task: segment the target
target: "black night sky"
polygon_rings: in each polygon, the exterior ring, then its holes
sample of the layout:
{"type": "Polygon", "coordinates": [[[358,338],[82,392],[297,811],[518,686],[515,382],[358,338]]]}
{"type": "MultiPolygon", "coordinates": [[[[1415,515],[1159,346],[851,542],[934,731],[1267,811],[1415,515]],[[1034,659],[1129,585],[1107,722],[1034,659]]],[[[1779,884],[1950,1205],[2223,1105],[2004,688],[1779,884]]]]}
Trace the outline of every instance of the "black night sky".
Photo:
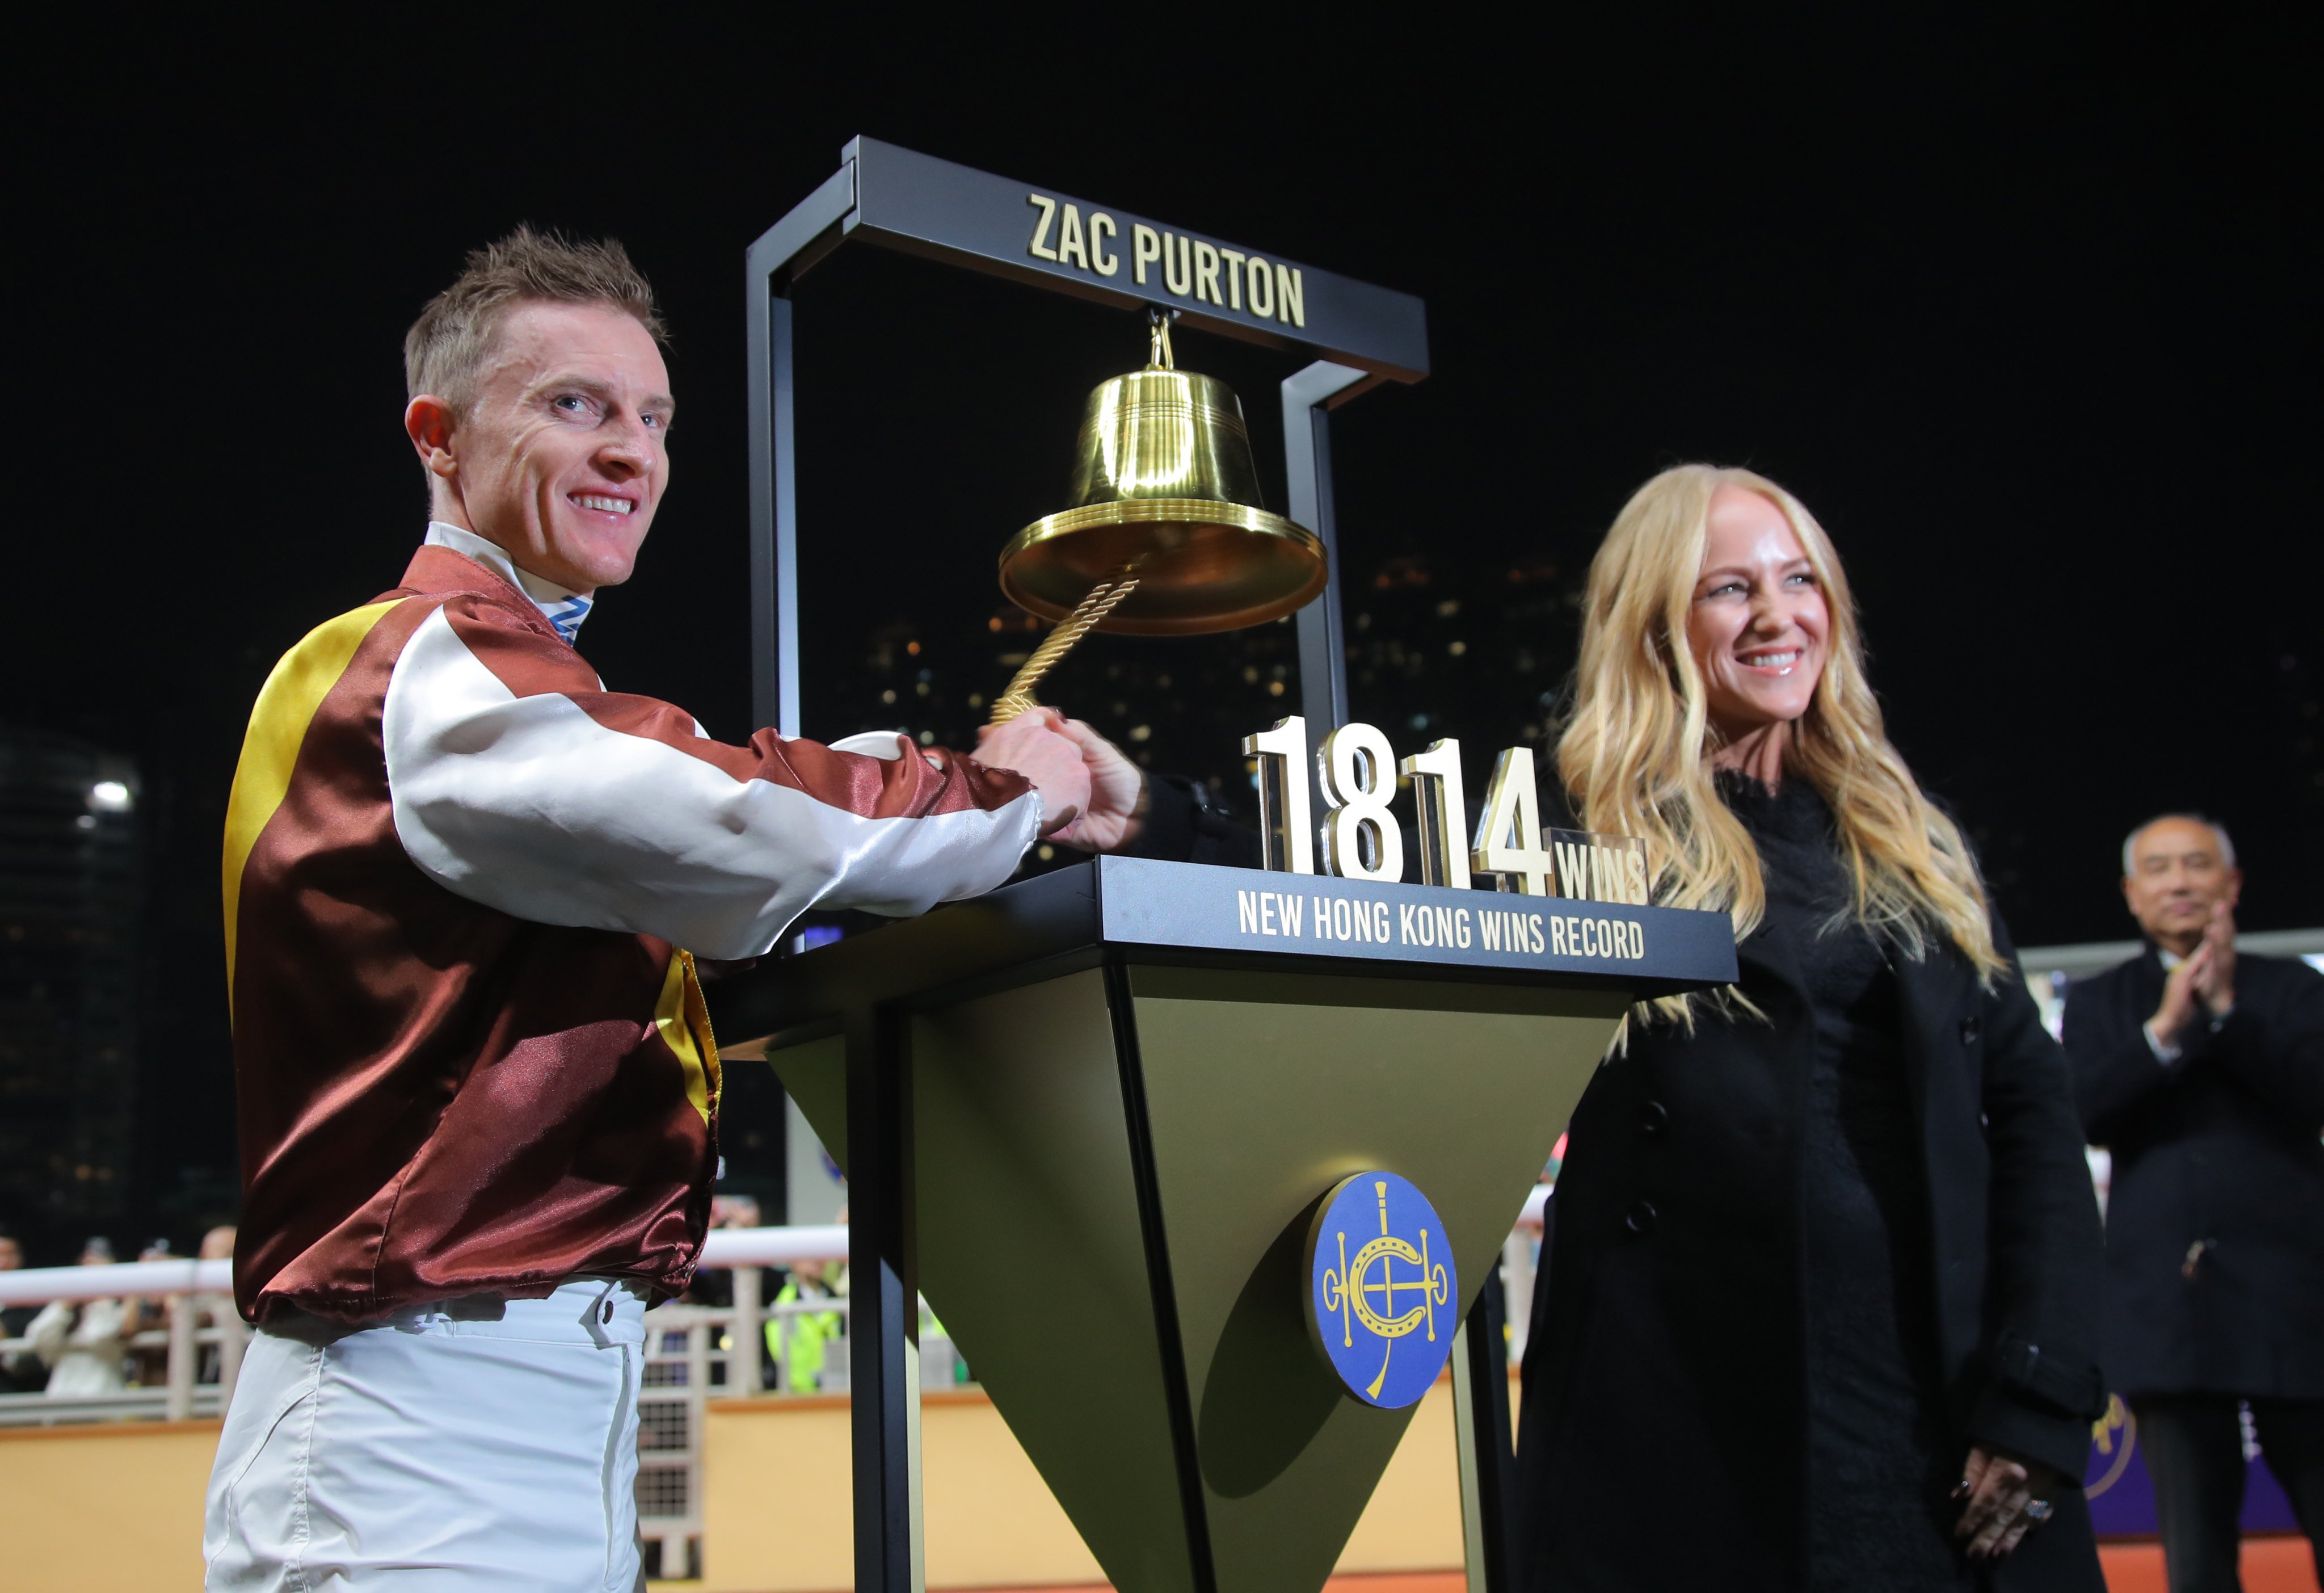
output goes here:
{"type": "MultiPolygon", "coordinates": [[[[583,648],[610,685],[677,699],[724,738],[749,734],[742,269],[743,246],[830,172],[858,132],[1424,296],[1434,372],[1341,410],[1333,424],[1355,709],[1404,749],[1459,735],[1476,786],[1498,747],[1539,736],[1572,658],[1572,598],[1603,527],[1639,481],[1681,458],[1748,464],[1793,487],[1831,528],[1856,582],[1892,734],[1926,784],[1965,818],[2021,943],[2127,937],[2114,879],[2122,832],[2155,810],[2196,805],[2227,822],[2249,872],[2245,928],[2324,922],[2324,631],[2318,624],[2316,101],[2290,41],[2227,23],[1991,28],[1664,9],[1602,34],[1334,16],[1335,45],[1218,15],[1061,50],[1052,36],[878,25],[813,44],[779,24],[680,31],[620,12],[442,16],[368,32],[57,36],[16,60],[37,96],[12,152],[11,236],[29,396],[14,434],[20,513],[0,633],[0,722],[70,735],[138,760],[148,884],[140,1119],[147,1211],[234,1165],[217,873],[221,820],[244,716],[267,668],[303,631],[395,584],[426,515],[400,418],[401,332],[470,248],[522,221],[622,237],[662,294],[680,403],[673,488],[635,582],[602,603],[583,648]]],[[[1057,507],[1083,394],[1144,355],[1134,317],[862,247],[827,260],[798,289],[810,736],[897,722],[958,741],[1007,677],[992,556],[1018,526],[1057,507]]],[[[1173,769],[1240,782],[1233,738],[1296,705],[1267,690],[1289,632],[1185,643],[1095,641],[1044,691],[1173,769]]],[[[1305,360],[1185,332],[1178,361],[1238,387],[1277,509],[1283,470],[1275,384],[1305,360]]]]}

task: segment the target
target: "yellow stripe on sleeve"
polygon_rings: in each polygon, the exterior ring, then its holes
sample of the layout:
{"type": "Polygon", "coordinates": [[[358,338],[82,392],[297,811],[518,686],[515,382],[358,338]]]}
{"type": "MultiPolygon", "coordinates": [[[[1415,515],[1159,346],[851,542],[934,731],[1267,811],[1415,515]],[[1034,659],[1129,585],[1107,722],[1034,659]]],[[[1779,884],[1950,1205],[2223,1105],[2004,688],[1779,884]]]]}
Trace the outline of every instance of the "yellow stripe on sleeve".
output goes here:
{"type": "Polygon", "coordinates": [[[320,703],[346,671],[370,630],[401,600],[392,599],[343,614],[311,631],[278,662],[261,690],[252,713],[232,788],[225,832],[222,879],[228,994],[231,1006],[237,942],[239,894],[243,874],[258,838],[287,795],[297,756],[320,703]]]}

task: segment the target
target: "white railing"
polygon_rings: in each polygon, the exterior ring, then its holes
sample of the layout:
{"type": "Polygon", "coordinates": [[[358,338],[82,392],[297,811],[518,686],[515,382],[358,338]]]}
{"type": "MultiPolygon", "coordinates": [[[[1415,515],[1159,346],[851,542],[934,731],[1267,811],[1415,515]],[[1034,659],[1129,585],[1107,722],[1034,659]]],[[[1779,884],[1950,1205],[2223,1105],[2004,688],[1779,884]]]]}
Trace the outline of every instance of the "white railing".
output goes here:
{"type": "MultiPolygon", "coordinates": [[[[54,1424],[60,1422],[134,1419],[178,1420],[222,1414],[229,1400],[249,1331],[233,1308],[231,1262],[185,1259],[95,1266],[0,1271],[0,1306],[129,1298],[164,1300],[165,1328],[137,1332],[124,1341],[128,1353],[163,1350],[166,1371],[161,1387],[128,1387],[115,1393],[82,1396],[54,1396],[40,1394],[0,1394],[0,1426],[54,1424]],[[198,1381],[205,1347],[217,1349],[208,1382],[198,1381]]],[[[34,1353],[29,1339],[0,1338],[0,1354],[14,1357],[34,1353]]]]}
{"type": "MultiPolygon", "coordinates": [[[[701,1522],[701,1456],[705,1403],[710,1399],[773,1393],[843,1392],[847,1385],[847,1341],[843,1335],[827,1338],[816,1389],[797,1388],[791,1364],[801,1317],[836,1318],[842,1335],[849,1314],[846,1299],[817,1298],[775,1303],[761,1300],[762,1268],[844,1258],[849,1231],[843,1225],[714,1231],[706,1239],[703,1270],[733,1270],[733,1304],[720,1307],[672,1303],[649,1311],[641,1399],[639,1505],[642,1534],[673,1575],[698,1566],[701,1522]],[[770,1322],[775,1325],[772,1379],[764,1375],[761,1349],[770,1322]]],[[[166,1327],[137,1332],[123,1340],[124,1356],[164,1352],[164,1382],[98,1395],[0,1394],[0,1426],[222,1416],[228,1404],[250,1329],[234,1310],[230,1261],[175,1260],[0,1272],[0,1306],[132,1298],[166,1302],[166,1327]]],[[[32,1355],[28,1338],[0,1338],[0,1355],[32,1355]]]]}
{"type": "MultiPolygon", "coordinates": [[[[2028,976],[2059,974],[2078,977],[2099,972],[2139,956],[2144,942],[2129,940],[2018,949],[2019,961],[2028,976]]],[[[2240,932],[2236,937],[2237,949],[2242,952],[2303,959],[2324,972],[2324,926],[2299,930],[2240,932]]]]}
{"type": "Polygon", "coordinates": [[[186,1258],[105,1265],[27,1269],[0,1272],[0,1306],[137,1296],[143,1297],[197,1293],[231,1294],[232,1286],[231,1261],[186,1258]]]}
{"type": "MultiPolygon", "coordinates": [[[[167,1373],[161,1386],[130,1386],[115,1393],[85,1396],[52,1396],[43,1394],[0,1394],[0,1425],[51,1425],[64,1421],[218,1417],[228,1404],[249,1331],[232,1306],[232,1262],[186,1258],[105,1265],[0,1271],[0,1307],[111,1299],[161,1301],[167,1327],[137,1332],[124,1342],[124,1354],[162,1352],[167,1373]]],[[[714,1231],[706,1241],[703,1263],[706,1268],[745,1267],[754,1293],[760,1267],[844,1256],[847,1230],[843,1226],[714,1231]]],[[[0,1355],[30,1356],[34,1350],[26,1338],[0,1338],[0,1355]]],[[[760,1391],[755,1361],[734,1390],[760,1391]]],[[[750,1332],[762,1332],[766,1313],[752,1300],[750,1332]]]]}
{"type": "MultiPolygon", "coordinates": [[[[844,1393],[849,1382],[848,1300],[825,1296],[771,1303],[762,1298],[762,1268],[844,1259],[849,1230],[832,1226],[713,1231],[706,1243],[701,1270],[731,1272],[732,1304],[669,1303],[648,1311],[640,1406],[639,1524],[665,1578],[698,1574],[702,1523],[702,1451],[706,1404],[715,1398],[844,1393]],[[836,1318],[840,1333],[818,1337],[824,1357],[813,1388],[802,1386],[792,1367],[801,1318],[836,1318]]],[[[167,1349],[165,1384],[97,1396],[65,1399],[39,1394],[0,1395],[0,1426],[110,1420],[217,1417],[226,1408],[249,1330],[232,1307],[230,1262],[173,1261],[0,1272],[0,1305],[156,1296],[171,1302],[168,1328],[140,1332],[125,1341],[131,1350],[167,1349]]],[[[1521,1355],[1545,1187],[1530,1198],[1502,1255],[1503,1275],[1510,1301],[1512,1359],[1521,1355]]],[[[954,1385],[959,1357],[923,1306],[920,1362],[924,1388],[954,1385]]],[[[5,1339],[0,1352],[31,1351],[26,1339],[5,1339]]]]}

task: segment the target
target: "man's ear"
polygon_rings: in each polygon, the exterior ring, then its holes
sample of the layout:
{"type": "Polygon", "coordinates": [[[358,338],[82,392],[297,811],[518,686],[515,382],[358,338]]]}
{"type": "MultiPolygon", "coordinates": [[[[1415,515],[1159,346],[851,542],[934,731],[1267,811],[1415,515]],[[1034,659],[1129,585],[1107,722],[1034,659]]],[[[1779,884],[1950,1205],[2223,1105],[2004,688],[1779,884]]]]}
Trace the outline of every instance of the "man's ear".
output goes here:
{"type": "Polygon", "coordinates": [[[405,412],[405,429],[426,469],[433,476],[448,481],[456,475],[457,462],[451,450],[456,421],[450,405],[438,396],[424,394],[410,399],[405,412]]]}
{"type": "Polygon", "coordinates": [[[2126,907],[2135,920],[2138,920],[2140,915],[2135,896],[2134,893],[2134,880],[2126,875],[2122,880],[2121,884],[2124,900],[2126,907]]]}
{"type": "Polygon", "coordinates": [[[2240,892],[2245,878],[2240,868],[2229,868],[2227,872],[2226,887],[2223,899],[2231,911],[2239,906],[2240,892]]]}

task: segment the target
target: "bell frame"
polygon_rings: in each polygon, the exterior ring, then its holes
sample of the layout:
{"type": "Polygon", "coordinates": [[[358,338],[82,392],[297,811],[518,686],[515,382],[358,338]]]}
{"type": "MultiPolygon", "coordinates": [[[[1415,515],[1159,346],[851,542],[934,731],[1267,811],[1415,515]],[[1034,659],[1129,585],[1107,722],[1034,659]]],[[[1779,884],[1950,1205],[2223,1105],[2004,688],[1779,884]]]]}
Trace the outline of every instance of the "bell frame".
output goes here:
{"type": "MultiPolygon", "coordinates": [[[[1212,333],[1314,357],[1280,384],[1291,519],[1322,539],[1329,565],[1323,591],[1296,613],[1301,713],[1317,740],[1349,719],[1328,412],[1384,382],[1416,383],[1428,375],[1425,307],[1419,299],[1303,264],[1267,260],[1194,234],[860,136],[844,147],[840,169],[748,247],[746,264],[752,702],[755,723],[801,736],[797,419],[792,287],[811,267],[853,239],[1126,310],[1152,304],[1212,333]],[[1101,218],[1118,252],[1076,267],[1073,248],[1043,247],[1060,210],[1090,217],[1093,246],[1101,218]],[[1147,256],[1132,256],[1156,237],[1213,266],[1207,283],[1168,263],[1148,281],[1147,256]],[[1243,265],[1299,292],[1269,294],[1271,314],[1244,305],[1243,265]],[[1231,294],[1221,294],[1215,263],[1226,258],[1231,294]],[[1193,292],[1170,292],[1174,273],[1193,292]]],[[[856,1588],[863,1593],[918,1593],[922,1572],[918,1465],[917,1250],[906,1162],[909,1110],[879,1035],[863,1035],[849,1065],[852,1321],[852,1409],[856,1588]]],[[[1453,1358],[1464,1539],[1471,1593],[1508,1587],[1508,1532],[1514,1464],[1502,1345],[1504,1305],[1496,1273],[1463,1325],[1453,1358]]]]}

